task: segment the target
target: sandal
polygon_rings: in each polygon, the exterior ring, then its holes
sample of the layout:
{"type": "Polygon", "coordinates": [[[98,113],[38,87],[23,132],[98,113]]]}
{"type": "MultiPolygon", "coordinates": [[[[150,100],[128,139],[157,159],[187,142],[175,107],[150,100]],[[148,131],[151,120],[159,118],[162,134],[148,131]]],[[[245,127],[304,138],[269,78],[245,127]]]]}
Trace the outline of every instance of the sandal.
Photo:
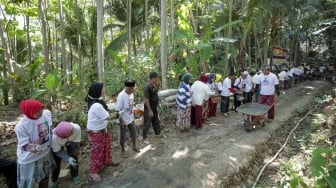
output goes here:
{"type": "Polygon", "coordinates": [[[72,181],[75,185],[79,185],[81,182],[81,178],[77,176],[75,177],[74,178],[73,176],[72,181]]]}
{"type": "Polygon", "coordinates": [[[91,179],[94,183],[101,182],[101,176],[100,175],[96,173],[97,174],[91,174],[89,175],[91,179]]]}
{"type": "Polygon", "coordinates": [[[112,166],[115,167],[119,165],[120,163],[116,161],[112,161],[108,166],[112,166]]]}

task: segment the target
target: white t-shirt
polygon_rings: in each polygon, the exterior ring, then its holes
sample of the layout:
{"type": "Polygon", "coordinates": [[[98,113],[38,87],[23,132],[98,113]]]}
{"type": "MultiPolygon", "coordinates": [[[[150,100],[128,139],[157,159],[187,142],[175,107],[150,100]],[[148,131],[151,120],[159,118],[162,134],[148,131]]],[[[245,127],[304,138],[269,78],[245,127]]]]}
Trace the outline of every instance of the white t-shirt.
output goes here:
{"type": "Polygon", "coordinates": [[[103,108],[102,104],[95,102],[97,103],[92,104],[88,112],[88,116],[87,129],[90,130],[96,131],[101,130],[106,128],[108,123],[109,112],[103,108]]]}
{"type": "Polygon", "coordinates": [[[260,84],[260,94],[263,95],[274,95],[275,93],[275,85],[278,85],[279,83],[279,81],[276,75],[270,72],[268,75],[264,75],[263,73],[258,76],[258,84],[260,84]]]}
{"type": "Polygon", "coordinates": [[[232,87],[231,84],[231,79],[228,77],[224,79],[222,86],[223,86],[221,94],[221,96],[224,96],[229,97],[231,94],[230,90],[228,89],[232,87]]]}
{"type": "Polygon", "coordinates": [[[123,111],[122,116],[121,115],[124,124],[129,124],[134,121],[134,115],[133,111],[134,105],[134,97],[133,93],[128,95],[124,89],[123,91],[119,93],[117,98],[116,105],[116,110],[119,111],[123,111]]]}
{"type": "Polygon", "coordinates": [[[215,92],[211,92],[209,87],[204,83],[198,80],[191,86],[192,93],[193,91],[192,100],[192,104],[195,105],[201,105],[203,104],[203,100],[206,100],[207,97],[208,99],[210,95],[211,96],[215,95],[215,92]]]}
{"type": "Polygon", "coordinates": [[[71,136],[67,138],[63,138],[65,139],[59,137],[55,134],[53,132],[52,139],[51,147],[53,151],[54,152],[58,152],[62,149],[61,148],[66,146],[68,142],[75,142],[79,143],[81,140],[81,128],[78,124],[72,123],[71,123],[73,126],[73,132],[71,136]]]}
{"type": "Polygon", "coordinates": [[[252,77],[249,75],[248,74],[245,80],[245,85],[244,92],[250,92],[251,91],[253,86],[252,83],[252,77]]]}
{"type": "Polygon", "coordinates": [[[282,81],[287,80],[288,79],[286,71],[281,71],[279,75],[279,80],[282,81]]]}
{"type": "Polygon", "coordinates": [[[218,91],[222,91],[223,89],[223,87],[222,82],[217,82],[216,85],[218,91]]]}
{"type": "Polygon", "coordinates": [[[245,85],[245,79],[241,78],[243,77],[239,77],[235,80],[234,85],[235,87],[239,87],[239,91],[241,92],[244,91],[245,85]]]}
{"type": "Polygon", "coordinates": [[[17,152],[18,164],[28,164],[36,161],[42,158],[48,154],[50,150],[51,138],[52,121],[51,116],[51,111],[44,109],[41,117],[35,120],[30,119],[24,115],[24,116],[16,125],[14,129],[18,139],[17,152]],[[45,149],[42,151],[34,152],[30,151],[35,149],[37,145],[41,145],[45,149]]]}
{"type": "Polygon", "coordinates": [[[257,74],[255,74],[252,78],[252,82],[254,86],[257,84],[258,84],[258,79],[259,75],[257,74]]]}

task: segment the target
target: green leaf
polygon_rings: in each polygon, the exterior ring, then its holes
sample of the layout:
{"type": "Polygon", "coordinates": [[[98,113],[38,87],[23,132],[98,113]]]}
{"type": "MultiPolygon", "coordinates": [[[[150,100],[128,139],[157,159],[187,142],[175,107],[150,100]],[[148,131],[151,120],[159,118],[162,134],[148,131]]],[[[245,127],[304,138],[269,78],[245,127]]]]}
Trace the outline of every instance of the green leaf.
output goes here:
{"type": "Polygon", "coordinates": [[[326,153],[330,150],[327,148],[316,148],[312,153],[312,159],[310,163],[310,166],[312,170],[312,176],[316,177],[320,176],[320,172],[322,173],[324,172],[322,168],[322,166],[325,166],[326,164],[326,159],[321,155],[326,153]]]}
{"type": "Polygon", "coordinates": [[[56,86],[56,77],[52,74],[48,74],[45,80],[45,87],[49,90],[54,90],[54,89],[56,86]]]}
{"type": "Polygon", "coordinates": [[[46,92],[46,90],[44,89],[40,89],[35,91],[28,97],[31,98],[40,98],[40,96],[43,96],[46,92]]]}
{"type": "Polygon", "coordinates": [[[199,43],[201,44],[197,45],[197,49],[198,48],[200,53],[199,53],[201,60],[205,61],[209,60],[212,54],[212,46],[210,44],[204,43],[199,43]]]}
{"type": "Polygon", "coordinates": [[[299,184],[298,179],[296,176],[294,179],[293,177],[290,181],[290,187],[292,188],[296,188],[298,185],[299,184]]]}

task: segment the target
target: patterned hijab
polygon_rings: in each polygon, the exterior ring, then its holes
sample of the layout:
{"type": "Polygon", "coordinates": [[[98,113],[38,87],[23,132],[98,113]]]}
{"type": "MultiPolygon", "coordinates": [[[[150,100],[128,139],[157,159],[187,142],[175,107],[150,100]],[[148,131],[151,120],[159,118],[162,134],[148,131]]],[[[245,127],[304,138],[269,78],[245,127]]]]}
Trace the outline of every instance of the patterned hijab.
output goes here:
{"type": "Polygon", "coordinates": [[[92,83],[89,88],[88,93],[85,99],[87,103],[87,110],[89,110],[91,106],[95,103],[99,103],[103,106],[105,110],[109,111],[109,110],[105,102],[101,99],[101,95],[103,87],[103,83],[95,82],[96,83],[92,83]]]}
{"type": "Polygon", "coordinates": [[[29,99],[22,101],[20,104],[20,108],[23,114],[29,118],[30,119],[34,119],[32,120],[38,119],[33,117],[33,116],[42,109],[44,108],[44,106],[40,101],[33,99],[29,99]]]}

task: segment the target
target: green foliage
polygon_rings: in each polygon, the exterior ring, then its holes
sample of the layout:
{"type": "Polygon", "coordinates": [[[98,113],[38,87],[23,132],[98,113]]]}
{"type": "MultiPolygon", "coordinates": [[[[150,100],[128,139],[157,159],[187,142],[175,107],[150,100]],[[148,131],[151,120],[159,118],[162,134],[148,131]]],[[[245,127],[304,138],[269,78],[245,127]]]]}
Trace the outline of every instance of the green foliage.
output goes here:
{"type": "Polygon", "coordinates": [[[56,79],[55,75],[51,74],[48,74],[45,80],[45,86],[47,89],[51,91],[55,89],[56,85],[56,79]]]}
{"type": "Polygon", "coordinates": [[[327,148],[319,147],[314,150],[312,154],[312,159],[310,165],[312,172],[312,176],[316,178],[316,187],[328,187],[335,188],[336,186],[336,149],[335,147],[327,148]]]}
{"type": "Polygon", "coordinates": [[[201,60],[204,61],[208,61],[210,58],[212,54],[212,46],[210,44],[206,43],[201,43],[197,45],[197,49],[199,50],[199,55],[201,60]]]}
{"type": "Polygon", "coordinates": [[[287,180],[288,180],[288,185],[282,187],[288,187],[288,186],[292,188],[302,187],[303,188],[308,188],[308,185],[305,183],[300,171],[302,171],[302,169],[295,168],[290,162],[286,163],[281,165],[281,169],[283,170],[287,180]]]}

